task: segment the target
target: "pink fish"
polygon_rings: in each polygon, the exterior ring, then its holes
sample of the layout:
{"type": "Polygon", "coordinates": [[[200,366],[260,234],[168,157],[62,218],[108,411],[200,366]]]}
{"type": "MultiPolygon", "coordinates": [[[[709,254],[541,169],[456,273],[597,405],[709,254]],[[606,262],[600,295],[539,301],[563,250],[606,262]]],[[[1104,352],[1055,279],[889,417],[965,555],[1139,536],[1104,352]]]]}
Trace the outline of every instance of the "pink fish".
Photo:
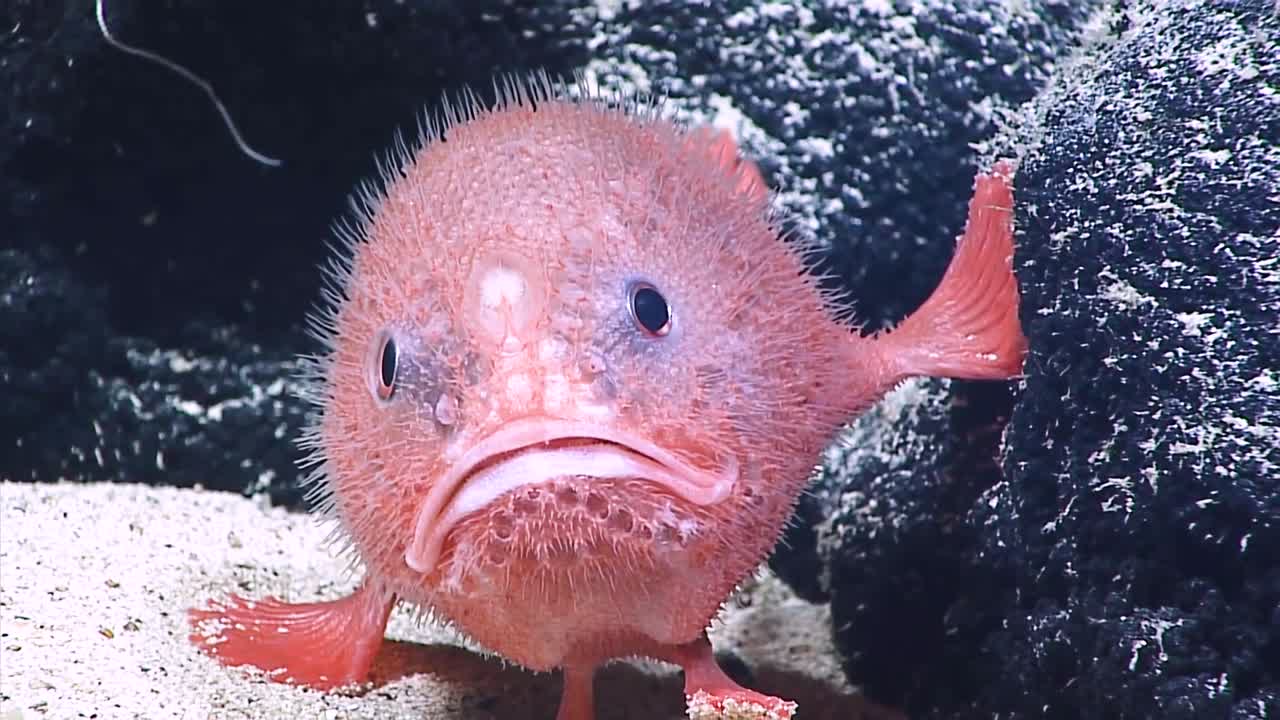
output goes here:
{"type": "Polygon", "coordinates": [[[431,131],[417,152],[402,151],[381,195],[371,196],[317,326],[329,350],[315,367],[316,422],[304,442],[319,463],[315,487],[367,571],[357,591],[336,601],[295,604],[233,597],[193,612],[193,641],[224,664],[258,666],[282,681],[327,689],[365,681],[397,602],[432,609],[500,656],[535,670],[564,669],[559,720],[592,719],[594,670],[614,657],[646,656],[682,666],[689,701],[696,712],[742,710],[789,718],[796,705],[740,687],[718,668],[705,630],[727,597],[770,553],[822,450],[843,424],[912,375],[1001,380],[1020,374],[1025,350],[1013,269],[1011,169],[1004,161],[977,178],[966,229],[940,285],[924,305],[892,331],[864,337],[840,321],[842,303],[808,272],[799,243],[782,233],[757,167],[741,159],[729,133],[682,129],[646,106],[616,108],[545,83],[510,86],[496,109],[474,108],[431,131]]]}

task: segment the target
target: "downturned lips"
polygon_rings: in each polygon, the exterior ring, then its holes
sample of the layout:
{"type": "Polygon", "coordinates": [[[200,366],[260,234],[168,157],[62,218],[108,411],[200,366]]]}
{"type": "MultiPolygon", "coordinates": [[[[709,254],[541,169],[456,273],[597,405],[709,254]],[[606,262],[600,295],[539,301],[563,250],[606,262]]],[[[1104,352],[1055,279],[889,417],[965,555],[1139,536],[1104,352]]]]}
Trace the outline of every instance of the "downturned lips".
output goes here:
{"type": "Polygon", "coordinates": [[[637,478],[651,482],[700,507],[724,501],[738,479],[739,465],[731,459],[715,473],[697,468],[656,444],[633,434],[593,423],[529,417],[509,424],[475,444],[433,485],[416,517],[414,534],[405,554],[406,564],[416,572],[427,573],[436,568],[447,534],[460,519],[488,504],[510,490],[568,476],[581,475],[600,478],[637,478]]]}

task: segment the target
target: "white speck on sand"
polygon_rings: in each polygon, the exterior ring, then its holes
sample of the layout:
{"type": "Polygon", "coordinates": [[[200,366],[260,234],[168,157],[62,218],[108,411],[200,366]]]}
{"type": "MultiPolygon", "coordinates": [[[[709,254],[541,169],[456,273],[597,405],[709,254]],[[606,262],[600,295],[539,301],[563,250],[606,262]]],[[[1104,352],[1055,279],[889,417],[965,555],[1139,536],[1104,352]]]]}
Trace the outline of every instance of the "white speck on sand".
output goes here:
{"type": "MultiPolygon", "coordinates": [[[[25,484],[2,482],[0,492],[0,716],[6,720],[45,718],[403,718],[440,720],[502,718],[553,718],[561,684],[555,675],[530,673],[470,649],[467,642],[441,626],[416,623],[414,613],[401,607],[392,617],[387,642],[375,665],[373,687],[362,693],[322,693],[275,683],[220,665],[198,653],[188,640],[187,609],[232,592],[254,599],[273,594],[294,601],[342,596],[357,580],[344,575],[347,560],[325,549],[327,527],[313,518],[226,493],[126,485],[25,484]]],[[[798,700],[806,718],[867,718],[891,716],[870,709],[842,677],[830,640],[828,608],[798,600],[775,579],[752,581],[740,597],[751,602],[732,602],[712,634],[719,649],[733,649],[754,671],[753,688],[798,700]]],[[[653,663],[612,664],[596,676],[598,718],[683,718],[683,687],[677,669],[653,663]]]]}

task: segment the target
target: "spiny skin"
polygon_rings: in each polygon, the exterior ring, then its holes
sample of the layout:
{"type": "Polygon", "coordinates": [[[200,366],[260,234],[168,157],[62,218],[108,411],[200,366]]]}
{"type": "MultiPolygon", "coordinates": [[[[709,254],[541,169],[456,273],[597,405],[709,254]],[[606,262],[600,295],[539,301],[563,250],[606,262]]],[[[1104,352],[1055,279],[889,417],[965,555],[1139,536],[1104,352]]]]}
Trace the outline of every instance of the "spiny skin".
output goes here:
{"type": "MultiPolygon", "coordinates": [[[[957,256],[958,277],[944,283],[938,297],[886,338],[862,338],[838,321],[842,308],[806,270],[799,246],[784,239],[754,166],[736,162],[736,147],[723,135],[686,131],[643,108],[624,111],[550,89],[513,86],[503,107],[451,122],[413,155],[404,151],[382,197],[369,196],[349,267],[339,267],[332,311],[319,322],[332,353],[317,365],[319,417],[309,443],[320,461],[319,490],[366,569],[365,587],[345,605],[298,610],[299,617],[323,616],[339,629],[318,631],[319,620],[288,641],[246,631],[215,652],[229,661],[274,662],[315,686],[332,683],[322,661],[310,670],[284,656],[305,647],[312,656],[345,626],[375,627],[396,600],[432,609],[502,656],[534,669],[567,669],[562,719],[590,716],[590,671],[613,656],[646,655],[684,664],[691,694],[706,686],[728,697],[739,690],[716,670],[703,632],[722,601],[771,551],[819,453],[838,427],[907,376],[941,370],[959,377],[1009,378],[1021,368],[1022,344],[1008,259],[975,249],[957,256]],[[588,426],[619,440],[610,444],[574,435],[488,455],[453,488],[443,484],[474,447],[518,424],[553,427],[557,422],[588,426]],[[539,476],[453,519],[428,512],[432,497],[458,497],[504,472],[539,476]],[[659,290],[671,309],[670,332],[654,336],[638,324],[628,301],[637,281],[659,290]],[[666,480],[634,469],[654,460],[684,478],[733,477],[724,497],[692,501],[666,480]],[[389,398],[380,386],[387,338],[399,351],[389,398]],[[422,534],[448,529],[437,556],[422,534]],[[611,473],[605,461],[629,463],[627,472],[611,473]]],[[[243,609],[223,612],[221,620],[280,622],[294,606],[274,605],[257,617],[243,609]]],[[[994,236],[1007,229],[1008,206],[982,216],[994,236]]],[[[352,670],[329,673],[359,681],[367,647],[352,670]]],[[[331,656],[343,654],[343,641],[332,640],[331,656]]]]}
{"type": "Polygon", "coordinates": [[[482,643],[529,667],[548,670],[584,653],[590,661],[633,648],[639,634],[665,644],[694,638],[730,591],[770,550],[821,448],[855,403],[830,403],[826,391],[849,371],[829,360],[849,339],[849,329],[831,322],[799,257],[769,222],[763,205],[745,203],[720,166],[709,163],[674,127],[576,103],[556,102],[484,116],[449,131],[447,143],[431,145],[389,191],[369,226],[354,262],[349,301],[340,309],[330,400],[322,426],[335,508],[363,558],[399,597],[438,608],[482,643]],[[404,557],[426,485],[446,470],[448,445],[462,446],[519,417],[582,415],[582,405],[600,422],[622,425],[706,468],[737,457],[744,479],[721,506],[689,508],[640,481],[565,480],[582,498],[572,513],[557,512],[548,492],[507,496],[457,529],[442,568],[425,579],[405,566],[404,557]],[[523,265],[539,296],[521,311],[532,316],[509,355],[468,316],[467,285],[478,265],[496,256],[523,265]],[[395,326],[402,360],[414,369],[388,407],[375,400],[365,380],[376,335],[395,326]],[[627,313],[627,282],[643,277],[666,295],[677,325],[666,338],[644,337],[627,313]],[[442,392],[456,407],[454,424],[442,426],[433,415],[442,392]],[[587,511],[585,498],[599,496],[614,522],[587,511]],[[664,537],[682,526],[691,528],[685,549],[664,537]],[[493,592],[521,599],[509,604],[475,602],[493,592]],[[488,579],[494,589],[471,590],[488,579]]]}

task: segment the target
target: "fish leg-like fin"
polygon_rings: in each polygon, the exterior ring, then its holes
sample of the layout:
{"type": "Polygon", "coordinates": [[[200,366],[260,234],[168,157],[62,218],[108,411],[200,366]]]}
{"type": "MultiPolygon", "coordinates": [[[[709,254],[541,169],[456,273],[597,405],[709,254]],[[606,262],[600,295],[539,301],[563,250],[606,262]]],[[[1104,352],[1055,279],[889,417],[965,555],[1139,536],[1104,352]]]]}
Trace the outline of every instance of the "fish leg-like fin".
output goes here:
{"type": "Polygon", "coordinates": [[[690,643],[667,648],[661,659],[682,666],[685,677],[685,691],[689,717],[693,720],[791,720],[797,709],[796,703],[743,688],[726,675],[715,659],[710,641],[705,634],[690,643]]]}
{"type": "Polygon", "coordinates": [[[594,720],[594,666],[570,666],[563,669],[563,687],[556,720],[594,720]]]}
{"type": "Polygon", "coordinates": [[[206,653],[228,666],[250,665],[265,671],[272,680],[326,690],[366,681],[374,658],[382,642],[390,613],[396,601],[394,595],[366,583],[353,594],[333,601],[291,604],[274,599],[251,601],[233,595],[224,602],[211,602],[204,608],[190,610],[192,629],[190,640],[206,653]]]}
{"type": "Polygon", "coordinates": [[[1019,293],[1012,266],[1014,248],[1012,170],[1008,161],[998,161],[990,172],[977,175],[965,231],[941,282],[924,304],[894,329],[876,337],[874,345],[895,380],[918,375],[972,379],[1006,379],[1021,374],[1027,345],[1018,317],[1019,293]]]}

